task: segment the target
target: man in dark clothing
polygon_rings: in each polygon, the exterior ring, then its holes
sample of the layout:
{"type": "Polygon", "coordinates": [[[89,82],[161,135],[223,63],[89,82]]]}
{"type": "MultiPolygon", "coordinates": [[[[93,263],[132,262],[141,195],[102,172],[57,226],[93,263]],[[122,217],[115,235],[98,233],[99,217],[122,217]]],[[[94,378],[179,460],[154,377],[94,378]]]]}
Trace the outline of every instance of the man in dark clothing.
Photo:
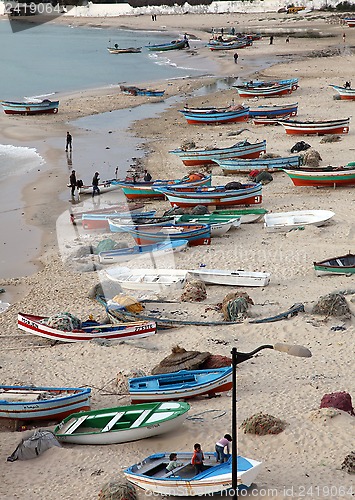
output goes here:
{"type": "Polygon", "coordinates": [[[77,182],[75,170],[72,170],[69,180],[71,189],[71,194],[73,198],[75,194],[75,190],[77,186],[77,182]]]}
{"type": "Polygon", "coordinates": [[[71,152],[72,150],[72,137],[70,133],[68,132],[67,131],[66,140],[66,149],[65,149],[67,152],[69,148],[71,152]]]}
{"type": "Polygon", "coordinates": [[[150,173],[146,170],[144,170],[144,176],[143,178],[145,182],[150,182],[152,179],[152,177],[150,173]]]}
{"type": "Polygon", "coordinates": [[[92,197],[96,196],[94,195],[96,194],[100,195],[100,190],[98,186],[99,184],[99,174],[100,173],[96,172],[95,173],[92,180],[92,186],[93,188],[92,197]]]}
{"type": "Polygon", "coordinates": [[[274,40],[274,36],[272,34],[270,37],[270,45],[272,45],[274,40]]]}
{"type": "Polygon", "coordinates": [[[234,54],[234,61],[236,65],[238,61],[238,57],[239,57],[237,52],[235,53],[234,54]]]}

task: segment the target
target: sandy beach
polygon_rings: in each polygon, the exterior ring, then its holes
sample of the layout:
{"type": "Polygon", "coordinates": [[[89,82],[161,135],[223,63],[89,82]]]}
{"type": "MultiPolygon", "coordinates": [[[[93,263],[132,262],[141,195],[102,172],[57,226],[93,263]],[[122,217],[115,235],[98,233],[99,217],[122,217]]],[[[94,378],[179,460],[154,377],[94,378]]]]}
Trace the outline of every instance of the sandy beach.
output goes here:
{"type": "MultiPolygon", "coordinates": [[[[80,245],[94,244],[112,234],[88,235],[80,228],[68,245],[62,242],[59,249],[70,257],[65,261],[58,250],[56,219],[67,221],[68,239],[73,230],[69,223],[69,195],[65,188],[70,170],[64,150],[63,138],[69,125],[79,118],[152,102],[151,98],[124,96],[116,87],[63,95],[58,115],[32,118],[0,116],[1,142],[36,147],[47,163],[29,182],[23,178],[16,189],[21,193],[26,231],[36,231],[37,254],[25,277],[3,275],[0,286],[7,290],[0,298],[13,304],[2,316],[0,365],[2,385],[75,386],[92,387],[92,409],[129,404],[129,397],[115,394],[115,382],[118,372],[130,373],[134,367],[147,373],[178,344],[188,350],[198,350],[229,356],[232,346],[245,353],[261,345],[282,342],[306,346],[312,353],[312,359],[302,359],[267,350],[238,367],[238,423],[258,412],[268,413],[287,422],[286,430],[277,435],[257,436],[238,432],[238,450],[240,454],[263,462],[263,468],[247,498],[299,499],[304,498],[351,498],[355,494],[353,477],[341,469],[341,462],[354,448],[355,418],[341,411],[334,418],[318,411],[322,395],[345,390],[355,398],[354,375],[354,322],[312,314],[312,309],[320,296],[338,290],[354,290],[353,277],[344,275],[316,277],[312,262],[353,251],[355,219],[352,214],[353,188],[296,188],[284,172],[273,173],[273,182],[263,187],[263,207],[272,212],[308,209],[332,210],[336,214],[327,225],[283,233],[266,233],[262,223],[246,224],[222,237],[213,239],[211,245],[190,248],[161,265],[191,270],[202,264],[207,268],[234,269],[271,272],[271,282],[266,288],[244,288],[256,304],[250,308],[250,319],[275,315],[302,301],[306,312],[277,323],[216,326],[186,327],[160,332],[146,339],[101,345],[95,342],[51,345],[51,341],[24,334],[17,329],[18,311],[42,315],[67,311],[84,320],[90,315],[105,320],[105,309],[87,296],[89,291],[99,280],[98,272],[83,272],[70,258],[80,245]],[[345,326],[343,330],[330,330],[335,326],[345,326]]],[[[214,53],[203,47],[189,57],[209,57],[219,68],[218,78],[181,79],[170,81],[166,89],[166,98],[177,95],[183,98],[155,117],[133,122],[130,132],[146,142],[144,164],[154,178],[178,178],[190,172],[178,158],[167,152],[192,139],[198,148],[227,147],[244,138],[254,142],[266,139],[268,152],[287,157],[296,140],[304,140],[320,153],[323,165],[344,165],[354,160],[353,128],[337,142],[323,142],[321,137],[294,137],[286,135],[282,126],[257,127],[250,122],[213,127],[188,125],[178,110],[185,101],[192,106],[220,106],[243,103],[233,87],[193,96],[193,92],[211,82],[229,77],[269,79],[299,78],[299,87],[295,93],[282,99],[251,101],[253,105],[297,101],[299,120],[325,120],[353,116],[355,102],[335,100],[329,84],[341,85],[353,77],[355,31],[343,27],[335,14],[314,13],[297,16],[278,14],[179,16],[159,16],[155,29],[175,33],[189,32],[207,43],[212,27],[235,25],[241,31],[260,31],[265,35],[250,48],[239,50],[238,65],[234,64],[232,52],[214,53]],[[316,30],[320,37],[303,37],[308,30],[316,30]],[[269,45],[269,33],[275,36],[273,45],[269,45]]],[[[192,451],[194,442],[201,442],[204,451],[213,451],[216,440],[231,429],[231,393],[224,393],[218,398],[191,400],[190,416],[203,413],[203,420],[188,420],[173,433],[122,445],[92,446],[69,445],[49,450],[35,460],[5,462],[27,432],[0,431],[0,497],[7,500],[44,498],[48,500],[96,499],[103,484],[110,479],[122,477],[122,470],[153,453],[163,451],[192,451]]],[[[208,305],[220,303],[231,287],[207,286],[207,300],[199,304],[181,304],[179,291],[168,298],[177,302],[170,308],[185,318],[222,319],[218,312],[208,310],[208,305]]],[[[108,19],[57,19],[57,23],[89,24],[132,29],[153,29],[150,16],[108,19]]],[[[92,142],[90,133],[73,127],[75,160],[87,157],[75,147],[92,142]]],[[[246,180],[246,176],[223,176],[219,166],[212,169],[213,185],[222,185],[232,180],[246,180]]],[[[157,208],[159,215],[170,206],[165,200],[146,203],[148,209],[157,208]]],[[[355,313],[353,293],[346,297],[351,310],[355,313]]]]}

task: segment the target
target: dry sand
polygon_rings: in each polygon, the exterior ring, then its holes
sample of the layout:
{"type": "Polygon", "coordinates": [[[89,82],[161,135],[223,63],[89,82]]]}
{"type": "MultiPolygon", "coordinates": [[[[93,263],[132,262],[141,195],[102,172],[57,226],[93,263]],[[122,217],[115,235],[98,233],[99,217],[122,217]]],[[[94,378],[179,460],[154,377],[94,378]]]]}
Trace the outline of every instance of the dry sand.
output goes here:
{"type": "MultiPolygon", "coordinates": [[[[266,234],[261,224],[247,225],[221,238],[214,238],[210,247],[195,247],[175,257],[176,268],[193,268],[204,262],[208,268],[246,269],[271,272],[271,284],[264,289],[247,289],[255,304],[251,315],[265,316],[285,310],[295,302],[304,302],[306,313],[280,323],[197,328],[181,328],[160,333],[148,339],[105,347],[94,343],[50,345],[46,340],[19,334],[16,323],[17,311],[46,314],[68,311],[83,319],[89,314],[104,318],[104,308],[87,298],[88,290],[99,280],[96,272],[77,274],[67,261],[64,265],[56,250],[55,219],[67,205],[62,199],[38,213],[30,186],[25,193],[29,220],[35,212],[38,218],[34,223],[43,227],[47,246],[41,253],[42,269],[34,275],[16,280],[1,280],[0,285],[17,294],[16,301],[1,317],[1,361],[2,383],[65,386],[87,385],[93,388],[92,408],[96,409],[128,402],[128,398],[105,394],[100,389],[114,379],[119,371],[129,372],[134,367],[148,372],[178,343],[186,348],[228,355],[234,345],[241,351],[249,351],[264,343],[286,342],[307,346],[313,353],[312,359],[300,359],[265,350],[257,358],[238,366],[238,422],[260,410],[286,420],[289,424],[284,432],[276,436],[251,436],[238,432],[239,454],[263,461],[264,467],[253,490],[247,494],[251,498],[350,498],[354,493],[353,477],[339,469],[344,457],[353,450],[355,418],[344,414],[331,418],[313,416],[312,409],[318,408],[323,394],[345,390],[354,396],[354,321],[345,322],[345,331],[331,331],[331,327],[343,322],[312,315],[311,310],[319,296],[335,290],[354,288],[351,278],[345,276],[316,278],[312,265],[313,261],[349,252],[354,244],[354,223],[351,207],[354,199],[353,188],[336,189],[295,188],[285,173],[278,173],[263,190],[263,207],[273,211],[307,209],[331,209],[337,214],[327,226],[282,234],[266,234]]],[[[44,498],[48,500],[95,499],[104,481],[120,476],[123,468],[154,452],[192,449],[194,442],[201,442],[204,450],[213,450],[216,439],[231,430],[230,393],[217,398],[191,401],[190,415],[213,409],[225,411],[225,415],[214,419],[215,413],[205,413],[203,421],[189,420],[173,434],[128,444],[97,447],[69,446],[49,451],[37,459],[25,462],[5,463],[6,457],[12,453],[23,433],[1,432],[1,468],[0,497],[7,500],[44,498]]],[[[259,14],[251,16],[170,16],[157,18],[167,29],[197,33],[201,29],[236,21],[252,30],[281,28],[291,32],[296,28],[312,26],[333,34],[333,38],[301,39],[291,36],[290,44],[285,44],[284,36],[275,38],[275,45],[270,46],[267,36],[240,54],[238,68],[234,65],[231,55],[210,55],[222,63],[221,75],[235,76],[251,70],[249,58],[273,60],[290,55],[295,60],[265,69],[259,76],[265,78],[299,77],[300,87],[286,102],[299,101],[299,119],[327,119],[353,115],[355,103],[335,100],[328,83],[340,84],[352,78],[354,33],[347,29],[346,45],[342,41],[343,26],[318,18],[259,14]],[[328,57],[310,57],[311,52],[330,48],[339,55],[328,57]]],[[[256,127],[250,124],[210,127],[187,126],[176,104],[158,118],[141,121],[134,126],[137,135],[149,139],[146,165],[154,177],[180,177],[189,170],[166,151],[180,146],[184,139],[193,139],[199,147],[229,145],[240,139],[256,140],[267,139],[267,151],[287,156],[296,139],[286,135],[281,127],[256,127]],[[237,138],[227,134],[246,128],[237,138]]],[[[64,99],[61,113],[54,117],[54,125],[49,134],[61,137],[67,126],[65,122],[79,116],[132,105],[130,99],[115,92],[102,90],[94,94],[84,93],[64,99]]],[[[337,143],[324,143],[317,137],[302,138],[321,153],[323,165],[341,165],[353,160],[353,129],[337,143]]],[[[234,89],[191,99],[187,93],[201,82],[180,81],[169,87],[168,93],[185,92],[190,105],[222,105],[238,99],[234,89]]],[[[60,166],[64,153],[57,150],[49,170],[65,183],[68,172],[60,166]]],[[[5,133],[20,140],[28,131],[21,127],[30,119],[20,117],[5,133]]],[[[145,29],[149,17],[117,19],[117,25],[145,29]]],[[[208,303],[218,303],[230,289],[225,287],[208,287],[208,303]]],[[[56,199],[56,187],[37,183],[36,197],[56,199]]],[[[53,118],[44,117],[33,137],[38,141],[53,118]]],[[[217,167],[213,167],[214,184],[223,184],[233,178],[224,178],[217,167]]],[[[205,306],[199,303],[196,314],[215,319],[216,313],[204,312],[205,306]]],[[[159,211],[168,207],[167,202],[153,202],[159,211]]],[[[176,305],[176,310],[185,310],[184,306],[176,305]]]]}

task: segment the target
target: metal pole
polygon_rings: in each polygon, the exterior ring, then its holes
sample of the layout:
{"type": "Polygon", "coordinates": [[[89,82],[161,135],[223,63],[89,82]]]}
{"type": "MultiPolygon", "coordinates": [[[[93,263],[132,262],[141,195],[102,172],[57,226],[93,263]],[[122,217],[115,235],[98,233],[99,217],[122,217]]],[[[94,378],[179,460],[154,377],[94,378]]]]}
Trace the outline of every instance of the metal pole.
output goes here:
{"type": "Polygon", "coordinates": [[[233,497],[237,500],[237,489],[238,485],[237,470],[237,378],[236,374],[237,358],[237,348],[233,347],[231,352],[232,354],[232,483],[233,497]]]}

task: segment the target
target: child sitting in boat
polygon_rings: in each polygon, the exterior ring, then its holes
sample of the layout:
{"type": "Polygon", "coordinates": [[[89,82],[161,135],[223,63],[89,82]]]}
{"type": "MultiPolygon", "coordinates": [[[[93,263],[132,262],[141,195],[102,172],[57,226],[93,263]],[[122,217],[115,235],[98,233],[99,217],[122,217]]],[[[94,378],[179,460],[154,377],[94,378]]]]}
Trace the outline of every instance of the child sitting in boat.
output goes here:
{"type": "Polygon", "coordinates": [[[171,453],[169,457],[169,461],[170,460],[166,468],[167,471],[170,472],[179,467],[183,465],[183,463],[181,463],[177,462],[177,454],[175,453],[171,453]]]}

